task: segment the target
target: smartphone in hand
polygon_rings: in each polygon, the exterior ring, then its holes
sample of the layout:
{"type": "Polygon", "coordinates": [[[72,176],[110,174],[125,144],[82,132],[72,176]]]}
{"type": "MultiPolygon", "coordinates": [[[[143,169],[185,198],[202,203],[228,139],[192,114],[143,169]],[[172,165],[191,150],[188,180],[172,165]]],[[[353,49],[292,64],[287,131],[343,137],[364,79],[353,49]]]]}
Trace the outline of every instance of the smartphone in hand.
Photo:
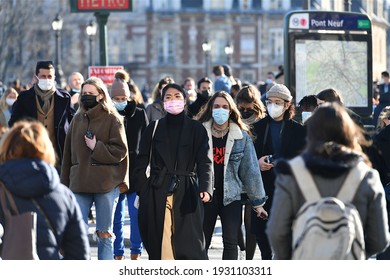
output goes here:
{"type": "Polygon", "coordinates": [[[94,134],[89,130],[87,130],[85,134],[86,137],[90,139],[93,139],[94,138],[94,134]]]}

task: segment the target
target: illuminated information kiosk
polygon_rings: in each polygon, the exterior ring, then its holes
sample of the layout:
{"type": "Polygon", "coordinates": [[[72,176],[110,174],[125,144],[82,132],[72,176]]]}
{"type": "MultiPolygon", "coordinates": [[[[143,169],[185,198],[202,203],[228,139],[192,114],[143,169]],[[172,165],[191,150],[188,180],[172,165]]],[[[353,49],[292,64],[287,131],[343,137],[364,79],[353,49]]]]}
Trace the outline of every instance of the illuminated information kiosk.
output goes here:
{"type": "Polygon", "coordinates": [[[285,83],[291,91],[297,104],[305,95],[316,94],[327,88],[333,88],[341,95],[346,106],[362,116],[369,116],[372,112],[372,45],[371,22],[368,16],[359,13],[341,12],[307,11],[295,11],[285,15],[285,35],[284,39],[285,47],[285,83]]]}

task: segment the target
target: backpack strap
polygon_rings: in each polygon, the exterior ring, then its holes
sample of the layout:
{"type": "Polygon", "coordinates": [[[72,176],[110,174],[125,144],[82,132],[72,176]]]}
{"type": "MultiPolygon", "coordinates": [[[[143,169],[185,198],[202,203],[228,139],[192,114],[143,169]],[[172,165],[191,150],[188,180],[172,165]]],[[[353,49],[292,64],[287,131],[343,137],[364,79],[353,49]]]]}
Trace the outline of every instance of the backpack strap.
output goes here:
{"type": "Polygon", "coordinates": [[[307,202],[313,202],[319,200],[321,197],[313,178],[310,173],[307,169],[304,161],[301,155],[294,158],[288,161],[294,176],[301,191],[304,197],[307,202]]]}
{"type": "Polygon", "coordinates": [[[351,169],[339,191],[337,198],[344,202],[351,202],[355,195],[357,190],[360,185],[361,182],[366,175],[369,169],[369,168],[363,161],[359,161],[359,162],[355,167],[351,169]]]}

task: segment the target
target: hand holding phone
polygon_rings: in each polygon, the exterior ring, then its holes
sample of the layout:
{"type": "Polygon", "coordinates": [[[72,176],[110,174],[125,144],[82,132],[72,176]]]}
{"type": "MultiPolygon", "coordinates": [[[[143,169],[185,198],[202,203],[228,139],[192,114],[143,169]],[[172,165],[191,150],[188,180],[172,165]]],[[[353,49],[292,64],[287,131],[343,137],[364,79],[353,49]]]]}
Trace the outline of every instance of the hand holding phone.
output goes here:
{"type": "Polygon", "coordinates": [[[87,130],[85,134],[86,137],[90,139],[93,139],[94,138],[94,134],[89,130],[87,130]]]}

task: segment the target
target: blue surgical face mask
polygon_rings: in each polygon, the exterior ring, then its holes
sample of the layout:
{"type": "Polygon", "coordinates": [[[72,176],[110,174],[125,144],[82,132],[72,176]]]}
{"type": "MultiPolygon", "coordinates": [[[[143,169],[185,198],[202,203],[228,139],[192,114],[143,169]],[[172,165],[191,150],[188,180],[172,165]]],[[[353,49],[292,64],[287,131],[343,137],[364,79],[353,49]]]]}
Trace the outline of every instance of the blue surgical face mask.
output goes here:
{"type": "Polygon", "coordinates": [[[127,104],[127,101],[121,102],[119,102],[113,101],[113,103],[115,107],[118,111],[122,111],[126,108],[127,104]]]}
{"type": "Polygon", "coordinates": [[[223,124],[227,121],[228,121],[230,112],[229,110],[221,108],[217,108],[219,109],[213,109],[212,112],[212,116],[214,120],[218,125],[222,125],[223,124]]]}

